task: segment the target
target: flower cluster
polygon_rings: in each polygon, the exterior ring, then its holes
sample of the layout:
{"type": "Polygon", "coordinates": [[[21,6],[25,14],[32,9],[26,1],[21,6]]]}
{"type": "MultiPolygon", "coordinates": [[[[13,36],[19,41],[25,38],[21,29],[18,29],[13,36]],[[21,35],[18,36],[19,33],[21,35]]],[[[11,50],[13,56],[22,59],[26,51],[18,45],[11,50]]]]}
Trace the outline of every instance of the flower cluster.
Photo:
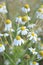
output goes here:
{"type": "MultiPolygon", "coordinates": [[[[23,65],[25,65],[26,62],[26,65],[39,65],[39,62],[38,61],[43,59],[43,43],[42,45],[41,40],[36,31],[36,30],[33,29],[37,26],[35,22],[34,24],[33,21],[31,24],[31,19],[32,17],[27,14],[30,13],[30,9],[31,10],[29,5],[27,4],[26,4],[21,8],[22,12],[26,15],[21,15],[16,17],[15,21],[16,27],[15,25],[16,29],[15,31],[12,27],[12,21],[10,19],[6,19],[4,22],[4,26],[5,25],[3,32],[2,30],[2,34],[0,31],[0,53],[2,56],[2,52],[4,56],[5,54],[5,60],[4,65],[8,65],[12,64],[13,62],[13,65],[20,65],[18,64],[23,65]],[[6,60],[6,55],[8,57],[6,60]],[[9,57],[9,61],[8,59],[9,57]],[[11,60],[11,63],[10,62],[11,60]]],[[[37,16],[35,17],[42,19],[43,19],[43,5],[41,5],[39,9],[37,10],[39,11],[36,11],[37,16]]],[[[9,12],[7,11],[5,3],[1,3],[3,4],[0,4],[0,13],[5,14],[9,12]]]]}

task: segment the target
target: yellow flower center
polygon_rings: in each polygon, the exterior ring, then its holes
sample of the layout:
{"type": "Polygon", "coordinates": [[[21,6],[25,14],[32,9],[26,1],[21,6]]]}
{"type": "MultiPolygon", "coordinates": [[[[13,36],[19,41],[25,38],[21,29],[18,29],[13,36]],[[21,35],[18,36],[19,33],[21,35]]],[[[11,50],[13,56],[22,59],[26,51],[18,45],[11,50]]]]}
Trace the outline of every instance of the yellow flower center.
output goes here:
{"type": "Polygon", "coordinates": [[[27,28],[23,26],[22,25],[21,30],[25,30],[27,28]]]}
{"type": "Polygon", "coordinates": [[[36,62],[34,60],[33,64],[36,65],[36,62]]]}
{"type": "Polygon", "coordinates": [[[7,19],[6,22],[6,24],[10,24],[11,22],[11,20],[7,19]]]}
{"type": "Polygon", "coordinates": [[[43,10],[40,8],[37,10],[42,13],[43,13],[43,10]]]}
{"type": "Polygon", "coordinates": [[[23,16],[22,19],[23,22],[28,21],[28,17],[27,16],[23,16]]]}
{"type": "Polygon", "coordinates": [[[43,56],[43,51],[40,51],[40,55],[43,56]]]}
{"type": "Polygon", "coordinates": [[[0,47],[2,47],[2,44],[0,44],[0,47]]]}
{"type": "Polygon", "coordinates": [[[0,3],[0,8],[2,8],[2,5],[0,3]]]}
{"type": "Polygon", "coordinates": [[[36,33],[32,32],[32,36],[35,36],[35,34],[36,33]]]}
{"type": "Polygon", "coordinates": [[[19,40],[22,38],[20,36],[16,36],[16,39],[19,40]]]}
{"type": "Polygon", "coordinates": [[[26,4],[23,6],[28,9],[30,7],[28,6],[30,5],[26,4]]]}
{"type": "Polygon", "coordinates": [[[35,50],[32,50],[32,52],[35,52],[35,50]]]}

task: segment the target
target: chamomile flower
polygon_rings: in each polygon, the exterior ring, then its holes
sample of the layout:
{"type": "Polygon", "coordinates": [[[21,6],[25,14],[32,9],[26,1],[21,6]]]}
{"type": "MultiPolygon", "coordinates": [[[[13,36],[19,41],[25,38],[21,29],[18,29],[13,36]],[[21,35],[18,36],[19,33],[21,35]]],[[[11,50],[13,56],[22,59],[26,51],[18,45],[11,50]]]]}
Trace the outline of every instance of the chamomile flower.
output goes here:
{"type": "Polygon", "coordinates": [[[39,51],[39,52],[37,56],[38,59],[42,59],[43,57],[43,50],[39,51]]]}
{"type": "Polygon", "coordinates": [[[6,8],[6,5],[2,4],[0,4],[0,13],[6,14],[8,12],[6,8]]]}
{"type": "Polygon", "coordinates": [[[26,27],[29,28],[33,28],[37,25],[35,24],[30,24],[26,27]]]}
{"type": "Polygon", "coordinates": [[[43,5],[41,5],[41,6],[36,13],[37,17],[37,18],[42,19],[43,19],[43,5]]]}
{"type": "Polygon", "coordinates": [[[29,40],[32,40],[33,44],[35,42],[37,42],[37,34],[34,32],[29,32],[28,36],[26,37],[29,37],[29,40]]]}
{"type": "Polygon", "coordinates": [[[15,36],[17,37],[15,38],[13,43],[11,44],[16,46],[20,45],[21,47],[21,44],[24,44],[24,40],[19,36],[15,36]]]}
{"type": "Polygon", "coordinates": [[[4,64],[7,65],[11,64],[9,63],[11,62],[7,59],[8,60],[5,60],[4,64]]]}
{"type": "Polygon", "coordinates": [[[39,65],[39,63],[35,61],[32,62],[31,60],[30,65],[39,65]]]}
{"type": "Polygon", "coordinates": [[[27,35],[29,30],[25,27],[27,26],[23,26],[19,28],[17,32],[17,34],[26,35],[27,35]]]}
{"type": "Polygon", "coordinates": [[[17,16],[19,17],[16,17],[16,23],[20,24],[21,22],[22,17],[21,16],[17,16]]]}
{"type": "Polygon", "coordinates": [[[31,20],[32,19],[28,16],[22,16],[21,23],[22,25],[26,25],[24,24],[31,20]]]}
{"type": "Polygon", "coordinates": [[[16,65],[18,65],[21,61],[20,57],[16,63],[16,65]]]}
{"type": "Polygon", "coordinates": [[[30,12],[30,6],[27,4],[25,4],[23,8],[22,6],[22,10],[25,14],[26,13],[30,12]]]}
{"type": "Polygon", "coordinates": [[[0,37],[4,36],[2,35],[4,34],[0,33],[0,37]]]}
{"type": "Polygon", "coordinates": [[[10,35],[8,33],[4,33],[3,36],[6,37],[10,35]]]}
{"type": "Polygon", "coordinates": [[[10,30],[11,32],[15,32],[15,31],[12,27],[10,30]]]}
{"type": "Polygon", "coordinates": [[[7,19],[5,22],[5,31],[10,31],[12,27],[12,23],[11,20],[7,19]]]}
{"type": "Polygon", "coordinates": [[[0,53],[5,51],[5,46],[4,45],[0,43],[0,53]]]}
{"type": "Polygon", "coordinates": [[[31,48],[27,48],[31,51],[29,52],[33,52],[31,53],[37,55],[38,52],[34,51],[37,49],[35,48],[29,47],[31,48]]]}

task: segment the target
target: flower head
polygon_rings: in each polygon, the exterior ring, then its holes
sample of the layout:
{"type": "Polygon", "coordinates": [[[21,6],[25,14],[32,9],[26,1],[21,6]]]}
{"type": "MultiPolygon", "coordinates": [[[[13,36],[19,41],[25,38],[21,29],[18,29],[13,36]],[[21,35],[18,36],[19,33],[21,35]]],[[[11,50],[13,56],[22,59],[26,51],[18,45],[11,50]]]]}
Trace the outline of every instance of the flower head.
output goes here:
{"type": "Polygon", "coordinates": [[[31,60],[30,65],[39,65],[39,63],[35,61],[32,62],[31,60]]]}
{"type": "Polygon", "coordinates": [[[17,34],[26,35],[27,35],[29,30],[24,26],[22,26],[18,29],[17,34]]]}
{"type": "Polygon", "coordinates": [[[27,4],[25,4],[23,8],[22,6],[22,10],[25,14],[26,13],[30,12],[30,6],[27,4]]]}
{"type": "Polygon", "coordinates": [[[31,53],[36,55],[38,53],[34,50],[36,50],[36,48],[31,48],[33,47],[29,48],[30,52],[33,52],[31,53]]]}
{"type": "Polygon", "coordinates": [[[19,16],[17,17],[16,18],[16,23],[20,23],[19,24],[21,23],[21,18],[23,17],[19,16]]]}
{"type": "Polygon", "coordinates": [[[41,6],[36,13],[37,18],[42,19],[43,19],[43,5],[41,5],[41,6]]]}
{"type": "Polygon", "coordinates": [[[34,42],[32,43],[37,42],[37,34],[34,32],[29,32],[28,36],[30,41],[31,40],[34,42]]]}
{"type": "Polygon", "coordinates": [[[26,25],[24,24],[31,20],[32,19],[28,16],[22,16],[21,23],[22,25],[26,25]]]}
{"type": "Polygon", "coordinates": [[[43,49],[41,52],[40,50],[40,55],[43,56],[43,49]]]}
{"type": "Polygon", "coordinates": [[[28,9],[29,8],[31,7],[27,4],[25,4],[24,7],[28,9]]]}
{"type": "Polygon", "coordinates": [[[0,43],[0,53],[5,51],[5,49],[4,45],[0,43]]]}
{"type": "Polygon", "coordinates": [[[11,22],[12,21],[8,19],[4,22],[7,24],[10,24],[11,22]]]}
{"type": "Polygon", "coordinates": [[[12,24],[11,20],[7,19],[5,22],[5,27],[4,31],[10,31],[12,28],[12,24]]]}
{"type": "Polygon", "coordinates": [[[15,38],[13,43],[11,44],[17,46],[22,44],[23,43],[24,45],[24,41],[20,36],[16,36],[16,38],[15,38]]]}
{"type": "Polygon", "coordinates": [[[1,5],[0,3],[0,13],[6,14],[8,12],[6,8],[6,6],[3,2],[1,5]]]}
{"type": "Polygon", "coordinates": [[[38,59],[42,59],[43,57],[43,50],[40,50],[37,56],[38,59]]]}

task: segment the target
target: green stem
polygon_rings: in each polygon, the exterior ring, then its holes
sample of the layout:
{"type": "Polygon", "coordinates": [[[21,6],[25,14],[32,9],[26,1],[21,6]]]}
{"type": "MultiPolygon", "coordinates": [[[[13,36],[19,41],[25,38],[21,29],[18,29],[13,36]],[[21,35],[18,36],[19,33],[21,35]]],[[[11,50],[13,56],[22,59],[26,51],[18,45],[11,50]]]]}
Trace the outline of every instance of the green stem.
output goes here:
{"type": "Polygon", "coordinates": [[[8,54],[4,52],[4,53],[13,64],[15,65],[15,63],[14,62],[8,54]]]}

